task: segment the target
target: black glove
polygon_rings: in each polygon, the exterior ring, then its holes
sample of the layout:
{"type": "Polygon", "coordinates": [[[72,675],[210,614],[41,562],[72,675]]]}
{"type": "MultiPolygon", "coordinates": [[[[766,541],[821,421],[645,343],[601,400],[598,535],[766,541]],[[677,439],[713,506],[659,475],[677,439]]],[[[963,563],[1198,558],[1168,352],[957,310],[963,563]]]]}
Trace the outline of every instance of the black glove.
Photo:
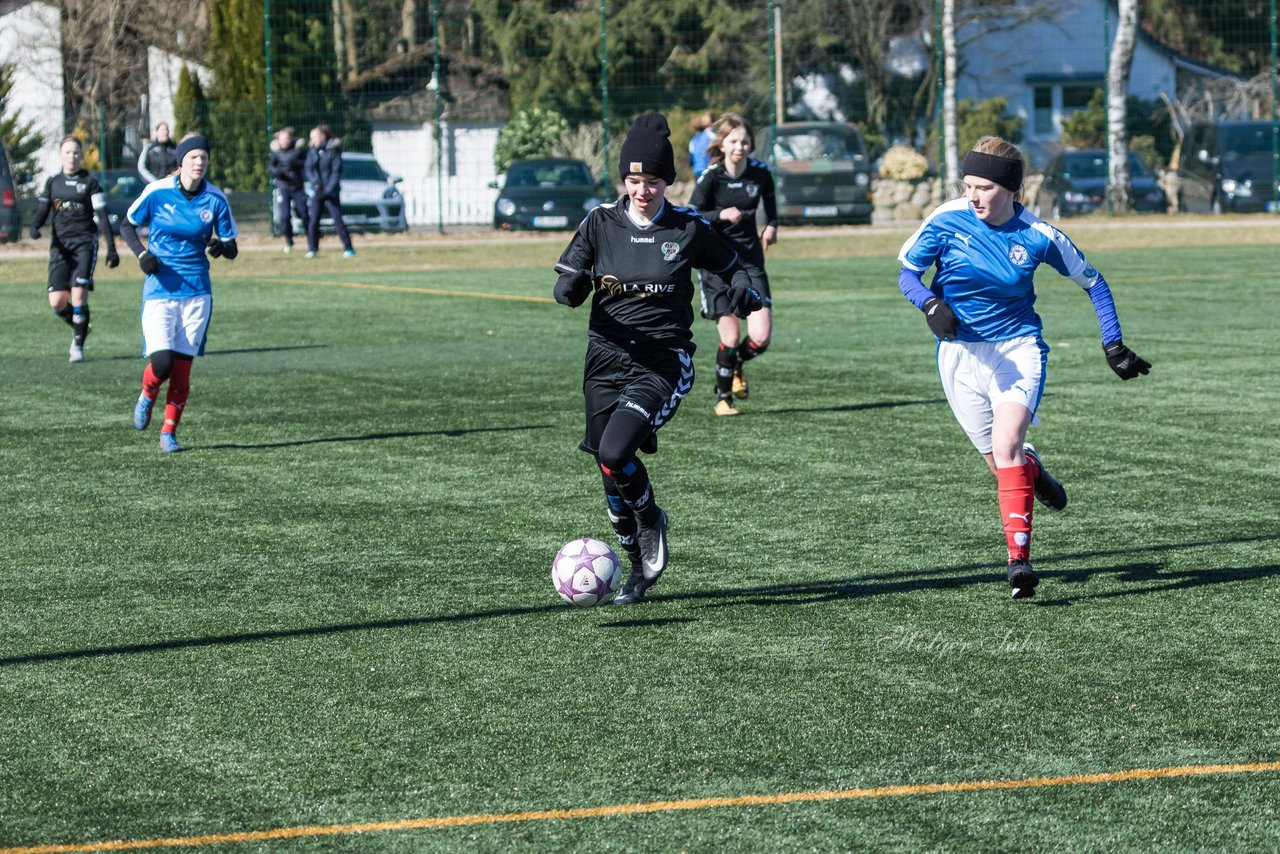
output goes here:
{"type": "Polygon", "coordinates": [[[555,268],[560,275],[553,289],[553,294],[556,302],[571,307],[576,307],[582,304],[590,293],[593,286],[592,277],[586,271],[561,263],[556,263],[555,268]]]}
{"type": "Polygon", "coordinates": [[[955,340],[959,325],[958,320],[949,306],[944,301],[937,297],[933,297],[925,301],[923,308],[930,329],[937,337],[943,340],[955,340]]]}
{"type": "Polygon", "coordinates": [[[206,244],[207,255],[212,258],[217,258],[222,256],[223,252],[223,246],[221,241],[216,234],[211,234],[206,244]]]}
{"type": "Polygon", "coordinates": [[[32,225],[30,229],[30,238],[33,240],[41,240],[41,233],[40,229],[33,225],[32,225]]]}
{"type": "Polygon", "coordinates": [[[1151,365],[1126,346],[1121,339],[1104,344],[1104,351],[1109,367],[1123,380],[1128,380],[1149,373],[1151,365]]]}
{"type": "Polygon", "coordinates": [[[157,259],[148,251],[144,250],[142,254],[138,256],[138,263],[143,273],[149,275],[155,274],[158,270],[160,265],[157,259]]]}
{"type": "Polygon", "coordinates": [[[738,318],[745,318],[752,313],[763,308],[764,304],[763,298],[757,290],[749,286],[738,285],[729,287],[727,294],[731,309],[738,318]]]}
{"type": "Polygon", "coordinates": [[[117,268],[121,260],[118,253],[113,247],[110,248],[106,257],[106,266],[111,269],[117,268]]]}

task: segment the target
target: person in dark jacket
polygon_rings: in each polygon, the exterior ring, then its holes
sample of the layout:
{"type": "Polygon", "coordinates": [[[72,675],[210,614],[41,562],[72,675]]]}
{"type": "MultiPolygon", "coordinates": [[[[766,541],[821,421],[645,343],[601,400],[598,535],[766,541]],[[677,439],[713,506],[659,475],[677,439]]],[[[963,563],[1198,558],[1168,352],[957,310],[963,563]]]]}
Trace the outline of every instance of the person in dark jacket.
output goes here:
{"type": "Polygon", "coordinates": [[[309,132],[310,146],[307,152],[304,167],[305,178],[312,185],[308,224],[308,251],[305,257],[314,258],[318,252],[320,233],[320,219],[326,211],[334,223],[336,232],[344,247],[344,257],[352,257],[356,254],[340,209],[340,188],[343,168],[340,148],[327,125],[318,125],[309,132]]]}
{"type": "Polygon", "coordinates": [[[306,143],[297,137],[292,127],[286,127],[279,131],[270,146],[271,152],[268,165],[268,173],[274,180],[274,196],[281,233],[285,241],[284,252],[291,252],[293,247],[293,236],[292,214],[296,213],[302,223],[309,224],[309,214],[303,174],[307,152],[306,143]]]}
{"type": "Polygon", "coordinates": [[[156,126],[152,142],[143,149],[138,161],[137,170],[148,184],[172,174],[178,167],[176,156],[176,144],[172,141],[168,124],[161,122],[156,126]]]}

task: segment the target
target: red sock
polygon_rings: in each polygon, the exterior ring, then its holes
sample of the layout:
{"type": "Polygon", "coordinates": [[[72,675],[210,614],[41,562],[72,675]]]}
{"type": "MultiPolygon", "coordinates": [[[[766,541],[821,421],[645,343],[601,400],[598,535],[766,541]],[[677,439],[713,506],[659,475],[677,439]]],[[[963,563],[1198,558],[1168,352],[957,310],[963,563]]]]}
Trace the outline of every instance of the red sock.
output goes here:
{"type": "Polygon", "coordinates": [[[1006,537],[1009,560],[1029,560],[1031,539],[1034,495],[1034,464],[1030,462],[1023,465],[996,469],[998,498],[1003,528],[1006,537]]]}
{"type": "Polygon", "coordinates": [[[149,400],[154,401],[158,395],[159,389],[162,382],[154,373],[151,365],[149,362],[144,369],[142,384],[142,391],[144,396],[149,400]]]}
{"type": "Polygon", "coordinates": [[[192,360],[175,360],[174,366],[169,379],[166,400],[164,424],[162,428],[162,432],[174,433],[181,419],[189,392],[192,360]]]}

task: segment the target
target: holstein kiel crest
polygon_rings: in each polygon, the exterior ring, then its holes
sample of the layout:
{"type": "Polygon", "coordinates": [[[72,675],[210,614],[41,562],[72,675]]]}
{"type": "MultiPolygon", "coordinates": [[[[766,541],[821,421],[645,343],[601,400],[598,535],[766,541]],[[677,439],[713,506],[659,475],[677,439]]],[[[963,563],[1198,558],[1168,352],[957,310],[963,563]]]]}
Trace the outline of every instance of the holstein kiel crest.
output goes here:
{"type": "Polygon", "coordinates": [[[1019,244],[1014,244],[1010,249],[1008,257],[1015,265],[1022,265],[1028,260],[1028,253],[1025,247],[1019,244]]]}

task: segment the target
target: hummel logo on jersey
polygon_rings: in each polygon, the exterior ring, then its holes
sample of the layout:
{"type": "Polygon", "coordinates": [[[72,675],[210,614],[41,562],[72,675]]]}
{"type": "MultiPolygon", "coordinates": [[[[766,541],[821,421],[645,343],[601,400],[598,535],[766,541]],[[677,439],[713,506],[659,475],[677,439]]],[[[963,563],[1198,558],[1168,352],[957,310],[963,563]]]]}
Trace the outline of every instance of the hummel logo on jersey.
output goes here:
{"type": "Polygon", "coordinates": [[[1025,523],[1030,523],[1032,513],[1020,514],[1012,512],[1008,514],[1009,518],[1021,519],[1025,523]]]}
{"type": "Polygon", "coordinates": [[[643,237],[638,237],[631,234],[630,239],[631,243],[644,243],[651,244],[655,242],[655,238],[653,236],[643,237]]]}
{"type": "Polygon", "coordinates": [[[959,239],[963,241],[967,249],[968,247],[971,236],[957,232],[955,232],[954,236],[959,239]]]}

